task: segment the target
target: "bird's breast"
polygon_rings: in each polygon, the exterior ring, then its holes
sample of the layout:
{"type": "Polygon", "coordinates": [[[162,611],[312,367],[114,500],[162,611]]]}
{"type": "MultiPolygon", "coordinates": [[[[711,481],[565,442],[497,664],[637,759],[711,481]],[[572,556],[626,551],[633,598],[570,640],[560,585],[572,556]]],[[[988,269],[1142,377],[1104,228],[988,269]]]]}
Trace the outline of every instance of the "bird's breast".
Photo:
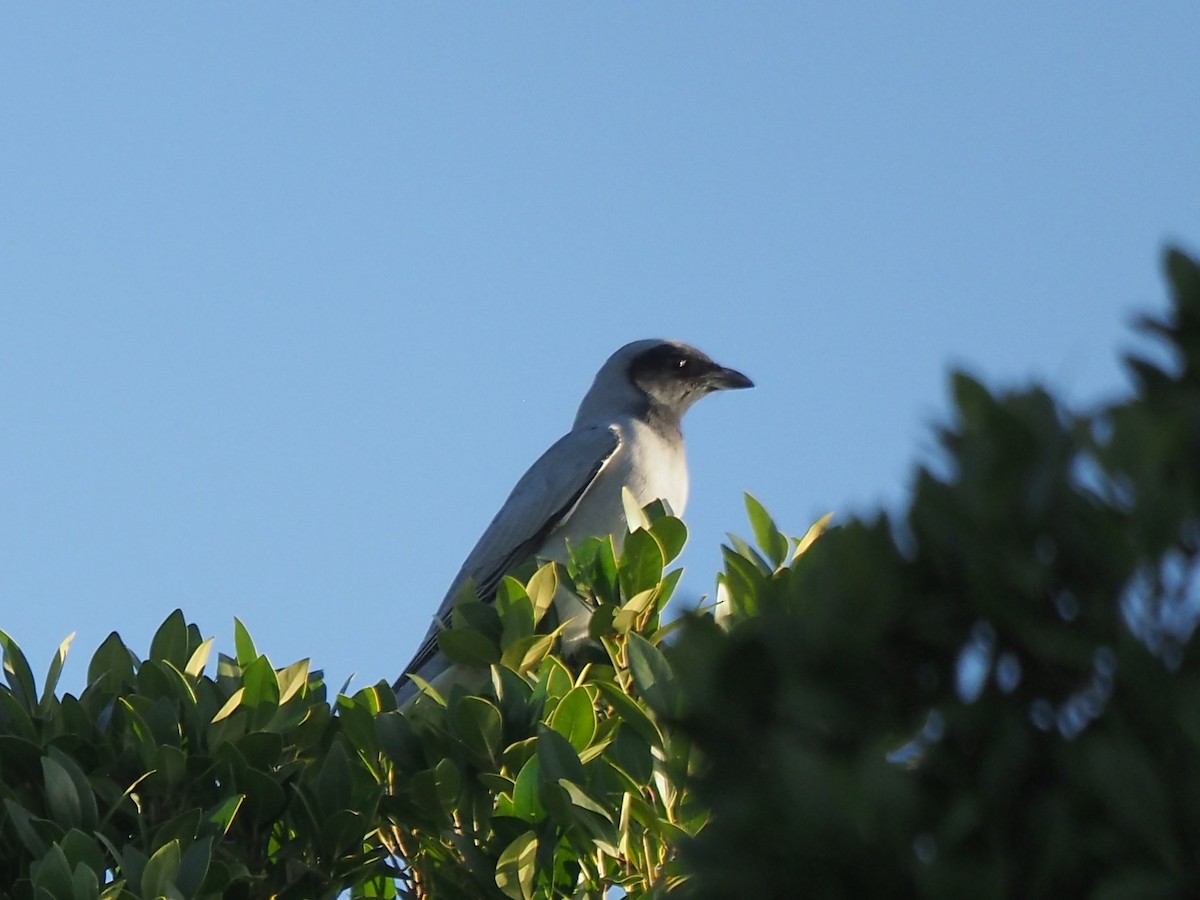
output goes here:
{"type": "Polygon", "coordinates": [[[669,439],[639,421],[619,423],[621,444],[572,512],[550,536],[540,556],[566,561],[564,540],[576,545],[587,538],[612,534],[619,548],[626,528],[622,488],[628,488],[640,507],[657,500],[666,500],[675,516],[682,516],[688,494],[688,476],[684,446],[681,438],[669,439]]]}

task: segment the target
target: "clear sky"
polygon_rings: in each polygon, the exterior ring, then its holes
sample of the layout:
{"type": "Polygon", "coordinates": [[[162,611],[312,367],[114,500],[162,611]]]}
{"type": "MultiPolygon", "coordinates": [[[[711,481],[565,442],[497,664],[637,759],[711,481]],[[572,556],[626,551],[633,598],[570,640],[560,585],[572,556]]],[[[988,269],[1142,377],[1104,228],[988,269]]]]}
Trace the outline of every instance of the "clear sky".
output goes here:
{"type": "Polygon", "coordinates": [[[1079,403],[1095,403],[1127,389],[1119,361],[1133,313],[1164,309],[1159,253],[1167,241],[1200,247],[1200,3],[487,3],[4,4],[0,11],[0,623],[26,650],[40,675],[61,638],[79,632],[63,684],[78,691],[92,650],[114,628],[142,655],[155,626],[177,606],[228,652],[236,614],[278,666],[309,656],[336,686],[353,672],[357,686],[399,674],[464,555],[527,465],[567,428],[597,366],[623,342],[653,335],[684,339],[755,378],[757,389],[704,400],[686,421],[692,475],[685,593],[711,593],[724,531],[747,532],[740,493],[754,492],[792,533],[830,509],[843,515],[899,501],[946,408],[946,371],[964,365],[996,385],[1045,380],[1079,403]]]}

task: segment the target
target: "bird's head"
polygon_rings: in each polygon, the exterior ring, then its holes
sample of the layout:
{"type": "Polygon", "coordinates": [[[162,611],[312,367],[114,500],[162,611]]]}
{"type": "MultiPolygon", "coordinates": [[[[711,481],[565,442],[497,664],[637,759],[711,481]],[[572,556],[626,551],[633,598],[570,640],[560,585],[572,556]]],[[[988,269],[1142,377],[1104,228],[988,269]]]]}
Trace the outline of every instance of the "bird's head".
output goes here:
{"type": "Polygon", "coordinates": [[[603,365],[581,404],[575,425],[599,424],[620,415],[639,414],[677,424],[690,406],[702,396],[720,390],[750,388],[754,383],[742,373],[718,364],[701,351],[678,341],[653,339],[633,342],[619,349],[603,365]]]}

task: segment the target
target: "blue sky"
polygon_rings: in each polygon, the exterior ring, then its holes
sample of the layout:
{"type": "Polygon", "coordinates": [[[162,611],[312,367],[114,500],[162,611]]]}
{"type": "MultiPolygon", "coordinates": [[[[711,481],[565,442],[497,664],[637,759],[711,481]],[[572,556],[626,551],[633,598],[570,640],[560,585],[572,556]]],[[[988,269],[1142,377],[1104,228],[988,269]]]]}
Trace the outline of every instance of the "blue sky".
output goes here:
{"type": "Polygon", "coordinates": [[[1165,307],[1159,260],[1165,242],[1200,247],[1200,6],[1188,1],[1104,9],[1095,4],[653,4],[4,4],[0,17],[0,621],[42,673],[61,638],[79,632],[63,684],[78,691],[90,653],[113,628],[143,655],[155,626],[177,606],[228,651],[236,614],[278,666],[308,656],[336,685],[355,672],[357,686],[399,674],[461,560],[523,469],[567,428],[597,366],[621,343],[648,336],[680,337],[755,378],[757,389],[703,401],[686,421],[692,475],[685,591],[710,593],[724,531],[747,532],[740,493],[753,491],[793,533],[829,509],[843,515],[899,501],[946,408],[946,371],[963,365],[997,385],[1045,380],[1077,403],[1095,403],[1127,389],[1117,355],[1131,346],[1130,316],[1165,307]]]}

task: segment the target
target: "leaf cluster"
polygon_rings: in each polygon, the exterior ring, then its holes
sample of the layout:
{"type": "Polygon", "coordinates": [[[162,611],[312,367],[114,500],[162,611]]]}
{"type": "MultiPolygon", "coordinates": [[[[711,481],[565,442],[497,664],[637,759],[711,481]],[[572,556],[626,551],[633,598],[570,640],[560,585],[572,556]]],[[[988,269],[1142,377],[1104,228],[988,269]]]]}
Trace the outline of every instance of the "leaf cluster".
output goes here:
{"type": "Polygon", "coordinates": [[[672,672],[659,645],[667,632],[659,619],[680,575],[669,567],[687,539],[682,523],[656,505],[629,511],[632,528],[619,555],[610,537],[575,548],[570,566],[544,565],[524,580],[505,578],[494,604],[459,603],[442,647],[464,670],[481,675],[476,690],[427,691],[403,711],[385,682],[329,700],[320,672],[309,671],[307,660],[276,669],[235,619],[235,657],[219,656],[214,676],[207,671],[212,644],[176,610],[158,629],[146,659],[139,659],[114,633],[96,650],[81,696],[55,693],[69,639],[55,657],[40,695],[21,648],[0,631],[6,683],[0,690],[0,897],[75,900],[154,898],[397,896],[482,897],[598,896],[613,884],[638,897],[662,893],[679,877],[672,848],[704,822],[683,788],[691,745],[663,725],[679,701],[672,672]],[[567,661],[557,656],[553,598],[558,590],[574,590],[596,608],[591,648],[567,661]]]}
{"type": "Polygon", "coordinates": [[[920,472],[904,519],[850,520],[795,558],[763,509],[749,508],[760,552],[737,540],[726,550],[722,581],[732,609],[725,631],[701,616],[690,619],[670,655],[686,694],[682,724],[707,762],[695,788],[714,818],[685,848],[692,895],[704,897],[1091,897],[1108,899],[1190,896],[1200,880],[1200,665],[1189,639],[1200,614],[1200,267],[1180,252],[1171,252],[1166,266],[1174,303],[1167,318],[1142,324],[1166,342],[1168,365],[1130,358],[1137,390],[1132,397],[1090,414],[1068,412],[1041,388],[995,395],[966,374],[954,376],[955,421],[942,431],[943,464],[920,472]]]}
{"type": "Polygon", "coordinates": [[[113,632],[92,657],[83,694],[56,696],[55,690],[70,639],[59,648],[40,696],[25,656],[7,634],[0,633],[7,684],[0,689],[0,896],[83,900],[135,898],[334,897],[346,885],[378,874],[384,850],[367,842],[383,788],[358,761],[358,752],[327,702],[321,676],[302,661],[277,671],[256,649],[246,629],[235,620],[236,657],[219,656],[214,676],[207,673],[212,644],[176,610],[163,623],[152,640],[148,659],[141,660],[113,632]]]}

